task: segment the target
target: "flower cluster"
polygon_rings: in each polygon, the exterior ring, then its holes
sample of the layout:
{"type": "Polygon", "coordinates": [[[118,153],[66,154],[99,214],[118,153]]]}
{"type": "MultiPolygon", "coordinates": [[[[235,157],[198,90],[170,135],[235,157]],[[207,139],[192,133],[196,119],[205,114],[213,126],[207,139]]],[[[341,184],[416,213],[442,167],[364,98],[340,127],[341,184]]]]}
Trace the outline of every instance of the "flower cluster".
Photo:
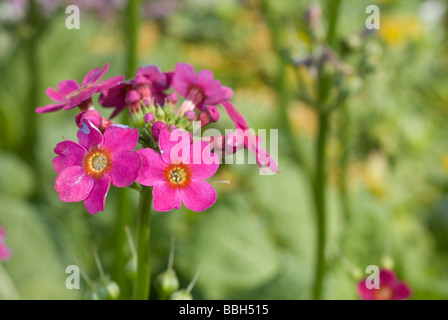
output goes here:
{"type": "Polygon", "coordinates": [[[260,145],[260,138],[249,133],[249,128],[244,118],[230,101],[234,91],[215,80],[211,71],[203,69],[196,74],[192,66],[185,63],[178,63],[173,71],[163,72],[155,65],[141,67],[133,78],[125,81],[121,75],[99,82],[109,67],[107,63],[103,69],[95,68],[86,75],[80,85],[74,80],[61,81],[56,90],[48,87],[46,94],[57,103],[37,108],[35,112],[42,113],[73,109],[78,106],[81,111],[74,119],[79,129],[77,135],[79,143],[72,141],[63,141],[56,146],[55,152],[58,156],[52,161],[57,174],[55,188],[62,202],[83,202],[88,212],[94,214],[104,210],[105,202],[111,184],[117,187],[128,187],[135,183],[153,187],[154,207],[156,211],[168,211],[181,208],[181,203],[193,211],[202,211],[212,206],[216,199],[216,191],[206,180],[216,173],[222,156],[234,153],[243,147],[253,152],[260,168],[266,167],[274,172],[278,171],[277,163],[260,145]],[[203,127],[220,119],[219,105],[221,105],[235,124],[236,132],[225,136],[217,136],[195,142],[190,129],[195,121],[203,127]],[[115,123],[111,120],[126,109],[131,117],[133,128],[115,123]],[[114,108],[109,118],[102,116],[93,104],[92,97],[99,93],[99,104],[106,108],[114,108]],[[134,151],[140,141],[143,148],[134,151]],[[180,102],[178,96],[184,98],[180,102]]]}
{"type": "Polygon", "coordinates": [[[5,231],[1,226],[0,229],[0,261],[3,260],[7,260],[10,258],[11,254],[11,252],[7,245],[6,247],[5,240],[6,233],[5,231]]]}
{"type": "Polygon", "coordinates": [[[381,269],[379,275],[379,288],[368,288],[365,278],[358,283],[358,292],[360,296],[363,300],[403,300],[409,298],[411,294],[411,291],[408,285],[404,282],[398,281],[394,272],[386,269],[381,269]]]}

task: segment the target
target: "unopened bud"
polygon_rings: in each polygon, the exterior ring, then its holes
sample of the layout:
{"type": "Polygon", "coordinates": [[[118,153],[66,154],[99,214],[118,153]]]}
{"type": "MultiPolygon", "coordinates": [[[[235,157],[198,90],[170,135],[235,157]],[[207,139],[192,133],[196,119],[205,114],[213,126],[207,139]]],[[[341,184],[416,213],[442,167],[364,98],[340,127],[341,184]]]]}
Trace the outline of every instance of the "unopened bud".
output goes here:
{"type": "Polygon", "coordinates": [[[144,119],[145,123],[153,123],[155,119],[155,115],[154,114],[149,112],[150,113],[146,113],[144,117],[144,119]]]}
{"type": "Polygon", "coordinates": [[[161,300],[165,300],[179,288],[179,282],[176,274],[174,269],[169,269],[159,275],[156,280],[156,289],[161,300]]]}
{"type": "Polygon", "coordinates": [[[167,127],[167,126],[164,122],[160,121],[158,121],[154,123],[151,128],[151,132],[154,139],[154,140],[158,141],[159,136],[162,130],[166,129],[167,127]]]}
{"type": "Polygon", "coordinates": [[[170,300],[193,300],[193,298],[191,294],[185,290],[180,290],[175,292],[170,296],[170,300]]]}
{"type": "Polygon", "coordinates": [[[134,280],[137,278],[137,271],[138,267],[137,258],[135,257],[131,257],[125,266],[125,273],[129,279],[134,280]]]}
{"type": "Polygon", "coordinates": [[[141,103],[140,101],[141,97],[139,93],[135,90],[130,90],[126,95],[125,101],[126,103],[129,107],[129,112],[131,115],[140,111],[141,107],[141,103]]]}

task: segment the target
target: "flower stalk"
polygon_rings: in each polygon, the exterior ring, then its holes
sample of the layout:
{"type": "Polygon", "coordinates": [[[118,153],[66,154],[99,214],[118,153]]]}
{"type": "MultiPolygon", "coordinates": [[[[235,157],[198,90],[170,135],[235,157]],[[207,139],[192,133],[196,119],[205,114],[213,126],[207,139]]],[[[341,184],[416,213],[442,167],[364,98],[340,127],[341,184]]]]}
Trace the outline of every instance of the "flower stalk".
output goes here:
{"type": "Polygon", "coordinates": [[[150,233],[150,215],[152,203],[152,187],[147,187],[143,186],[141,191],[138,209],[137,226],[137,255],[138,259],[137,268],[137,275],[134,288],[135,292],[135,300],[146,300],[149,298],[150,284],[150,264],[149,255],[150,233]]]}

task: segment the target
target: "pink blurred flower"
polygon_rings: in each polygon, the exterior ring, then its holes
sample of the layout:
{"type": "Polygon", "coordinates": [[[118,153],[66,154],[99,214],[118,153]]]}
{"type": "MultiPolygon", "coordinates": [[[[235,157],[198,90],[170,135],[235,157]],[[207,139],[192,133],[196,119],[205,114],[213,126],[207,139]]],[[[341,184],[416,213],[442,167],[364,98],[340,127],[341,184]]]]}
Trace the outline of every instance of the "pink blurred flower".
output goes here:
{"type": "Polygon", "coordinates": [[[54,101],[58,103],[36,108],[36,113],[42,113],[53,112],[61,109],[68,110],[82,105],[81,109],[85,110],[90,108],[91,97],[95,94],[102,91],[107,90],[119,84],[124,78],[123,76],[116,76],[98,83],[99,79],[104,75],[110,65],[107,62],[103,69],[96,68],[90,71],[84,78],[80,86],[75,80],[67,80],[60,82],[57,86],[57,90],[50,88],[46,89],[46,94],[54,101]]]}
{"type": "Polygon", "coordinates": [[[175,208],[180,210],[182,201],[185,206],[191,210],[198,212],[203,211],[212,206],[216,200],[216,192],[212,186],[204,180],[209,178],[215,174],[219,166],[219,160],[216,155],[210,153],[210,148],[207,143],[201,141],[190,144],[190,135],[186,132],[175,130],[171,133],[165,129],[160,133],[159,140],[159,147],[162,152],[162,155],[152,149],[147,148],[138,150],[142,158],[142,167],[137,182],[147,186],[154,186],[153,192],[154,200],[153,206],[156,211],[170,211],[175,208]],[[181,150],[182,155],[177,151],[181,150]]]}
{"type": "Polygon", "coordinates": [[[381,269],[379,277],[379,288],[377,289],[374,288],[370,289],[367,288],[366,279],[364,279],[358,283],[358,292],[362,300],[403,300],[409,298],[411,294],[411,291],[408,285],[404,282],[398,281],[394,272],[386,269],[381,269]]]}
{"type": "Polygon", "coordinates": [[[117,187],[126,187],[132,184],[136,179],[141,166],[141,156],[133,149],[137,146],[139,134],[137,129],[131,129],[125,126],[117,125],[110,126],[105,130],[104,135],[88,121],[84,120],[83,126],[77,133],[79,144],[73,141],[64,141],[58,144],[54,150],[58,156],[52,160],[55,171],[59,174],[56,179],[55,188],[62,202],[76,202],[83,201],[88,213],[95,214],[104,210],[105,202],[111,183],[117,187]]]}
{"type": "Polygon", "coordinates": [[[269,155],[267,151],[260,146],[261,141],[260,137],[251,134],[248,126],[245,119],[238,111],[233,104],[228,101],[224,101],[220,104],[222,104],[226,110],[229,116],[235,124],[236,129],[236,134],[241,136],[244,140],[244,147],[250,151],[255,155],[257,163],[261,170],[265,173],[264,166],[266,166],[274,173],[278,173],[278,165],[276,161],[269,155]]]}
{"type": "Polygon", "coordinates": [[[207,105],[215,105],[232,98],[233,94],[232,89],[221,85],[219,81],[213,79],[213,73],[208,70],[200,70],[197,75],[191,65],[187,63],[177,63],[175,69],[171,85],[175,91],[185,98],[185,100],[180,108],[183,112],[197,108],[201,110],[207,105]]]}
{"type": "Polygon", "coordinates": [[[0,228],[0,260],[4,260],[2,261],[8,260],[11,256],[11,252],[8,246],[4,243],[5,241],[6,234],[5,230],[1,227],[0,228]]]}

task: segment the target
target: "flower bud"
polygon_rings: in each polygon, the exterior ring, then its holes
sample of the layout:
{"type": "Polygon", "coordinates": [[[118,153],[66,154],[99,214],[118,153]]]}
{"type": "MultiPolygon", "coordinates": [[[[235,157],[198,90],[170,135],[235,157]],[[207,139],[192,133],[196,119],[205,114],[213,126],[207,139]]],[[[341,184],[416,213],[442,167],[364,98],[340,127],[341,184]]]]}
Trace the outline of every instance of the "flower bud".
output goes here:
{"type": "Polygon", "coordinates": [[[178,100],[178,96],[177,96],[176,92],[171,92],[173,93],[168,94],[165,99],[167,101],[165,102],[172,103],[173,105],[177,104],[178,100]]]}
{"type": "Polygon", "coordinates": [[[139,93],[135,90],[130,90],[126,95],[125,101],[126,103],[129,107],[129,113],[131,114],[139,112],[141,108],[140,101],[141,97],[139,93]]]}
{"type": "Polygon", "coordinates": [[[170,296],[170,300],[193,300],[193,298],[191,294],[185,290],[180,290],[175,292],[170,296]]]}
{"type": "Polygon", "coordinates": [[[75,122],[78,127],[81,128],[83,124],[83,120],[87,120],[91,122],[95,127],[100,128],[101,124],[101,118],[100,113],[96,110],[87,110],[80,112],[75,118],[75,122]]]}
{"type": "Polygon", "coordinates": [[[176,274],[174,269],[169,269],[159,275],[156,279],[156,289],[160,299],[165,300],[179,288],[179,282],[176,274]]]}
{"type": "Polygon", "coordinates": [[[164,122],[160,121],[158,121],[154,123],[151,128],[151,132],[154,139],[154,140],[158,141],[159,136],[161,131],[167,128],[167,126],[164,122]]]}
{"type": "Polygon", "coordinates": [[[211,122],[217,122],[219,119],[220,115],[219,111],[216,106],[208,106],[205,110],[200,112],[198,118],[201,122],[201,125],[202,127],[210,123],[211,122]]]}
{"type": "Polygon", "coordinates": [[[155,119],[155,115],[154,114],[149,112],[150,113],[146,113],[144,117],[144,119],[145,123],[153,123],[155,119]]]}
{"type": "Polygon", "coordinates": [[[120,293],[120,289],[117,283],[113,281],[108,281],[108,282],[105,286],[107,294],[108,300],[117,300],[119,297],[120,293]]]}
{"type": "Polygon", "coordinates": [[[196,117],[196,115],[195,111],[191,110],[189,110],[184,113],[184,117],[188,119],[190,121],[194,121],[196,117]]]}
{"type": "Polygon", "coordinates": [[[129,260],[126,264],[125,267],[125,273],[129,279],[134,280],[137,278],[137,268],[138,270],[137,258],[133,256],[129,260]]]}

